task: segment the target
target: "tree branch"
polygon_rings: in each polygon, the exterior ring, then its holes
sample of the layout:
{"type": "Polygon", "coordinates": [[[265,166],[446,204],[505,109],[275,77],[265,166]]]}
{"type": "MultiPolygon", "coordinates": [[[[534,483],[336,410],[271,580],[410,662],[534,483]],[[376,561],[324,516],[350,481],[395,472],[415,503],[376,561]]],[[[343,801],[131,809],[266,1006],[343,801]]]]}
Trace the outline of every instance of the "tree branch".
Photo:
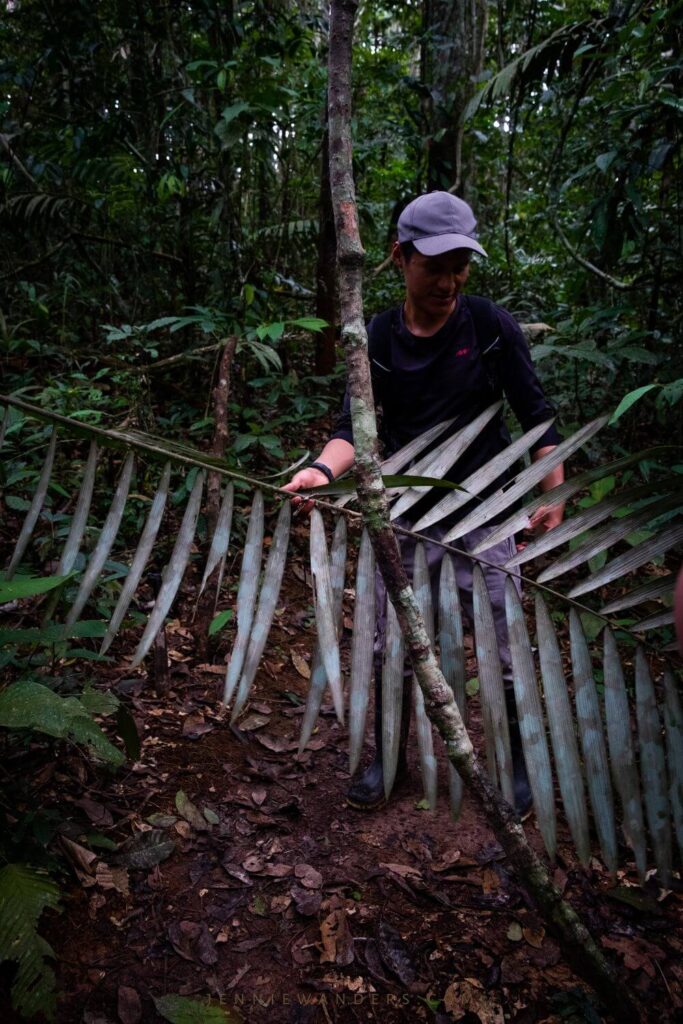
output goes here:
{"type": "Polygon", "coordinates": [[[629,283],[618,280],[600,269],[579,254],[573,247],[562,230],[557,220],[554,216],[550,216],[550,221],[558,236],[561,242],[571,257],[580,265],[587,270],[606,282],[611,286],[619,290],[628,291],[642,286],[642,280],[636,281],[629,283]]]}

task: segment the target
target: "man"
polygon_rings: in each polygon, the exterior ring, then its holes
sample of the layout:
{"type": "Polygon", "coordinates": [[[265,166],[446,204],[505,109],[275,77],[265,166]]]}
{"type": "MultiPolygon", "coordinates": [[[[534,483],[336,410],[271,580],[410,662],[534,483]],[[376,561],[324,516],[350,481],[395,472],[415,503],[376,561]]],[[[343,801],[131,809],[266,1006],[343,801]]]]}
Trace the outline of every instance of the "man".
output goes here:
{"type": "MultiPolygon", "coordinates": [[[[504,393],[524,431],[551,419],[552,412],[533,368],[525,339],[515,321],[506,311],[485,300],[461,294],[469,275],[471,254],[488,255],[476,239],[476,219],[466,202],[445,192],[431,192],[410,202],[398,220],[398,240],[392,247],[392,260],[404,275],[405,302],[373,318],[367,331],[376,406],[381,408],[385,457],[436,424],[454,417],[453,432],[468,423],[504,393]]],[[[492,603],[511,729],[516,809],[523,815],[532,803],[515,709],[504,603],[505,573],[494,568],[484,570],[492,603]]],[[[353,465],[354,452],[348,392],[334,433],[314,463],[296,474],[286,488],[294,492],[328,484],[353,465]]],[[[352,783],[346,798],[352,806],[369,810],[383,800],[381,736],[381,666],[385,613],[379,610],[375,670],[375,758],[367,770],[352,783]]],[[[489,422],[476,440],[445,476],[459,483],[509,444],[510,439],[500,414],[489,422]]],[[[472,617],[472,559],[456,556],[456,576],[465,613],[472,617]]],[[[536,533],[558,526],[563,514],[562,505],[538,509],[530,524],[536,533]]],[[[481,557],[502,567],[515,551],[511,540],[487,549],[481,557]]],[[[406,684],[398,777],[405,772],[405,754],[410,712],[410,690],[406,684]]],[[[554,449],[560,438],[552,425],[537,443],[531,455],[535,461],[554,449]]],[[[432,491],[399,523],[409,527],[441,496],[432,491]]],[[[444,548],[428,544],[425,548],[433,582],[437,575],[444,548]]],[[[461,538],[456,545],[471,550],[492,529],[493,523],[461,538]]],[[[415,544],[409,538],[399,538],[406,571],[411,574],[415,544]]],[[[422,531],[437,541],[444,537],[455,521],[451,518],[422,531]]],[[[545,476],[540,487],[545,492],[563,481],[562,466],[545,476]]],[[[382,608],[387,598],[380,581],[378,592],[382,608]]],[[[490,487],[492,491],[505,482],[506,474],[490,487]]],[[[467,506],[456,514],[457,519],[471,508],[467,506]]]]}

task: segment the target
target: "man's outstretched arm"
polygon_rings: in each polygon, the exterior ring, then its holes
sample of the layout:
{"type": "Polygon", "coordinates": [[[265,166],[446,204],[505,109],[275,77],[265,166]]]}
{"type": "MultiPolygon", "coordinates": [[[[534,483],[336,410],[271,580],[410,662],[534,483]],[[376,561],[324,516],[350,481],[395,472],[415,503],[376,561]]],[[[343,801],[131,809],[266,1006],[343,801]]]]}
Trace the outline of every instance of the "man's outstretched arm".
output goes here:
{"type": "MultiPolygon", "coordinates": [[[[540,534],[548,531],[559,525],[562,521],[565,507],[564,503],[542,506],[531,516],[530,528],[533,532],[540,534]]],[[[564,482],[564,466],[561,464],[547,474],[540,483],[540,489],[544,493],[564,482]]],[[[554,450],[555,444],[537,449],[532,455],[532,461],[537,461],[554,450]]]]}
{"type": "MultiPolygon", "coordinates": [[[[328,467],[334,479],[336,479],[353,465],[354,459],[354,446],[341,438],[333,438],[325,446],[315,461],[328,467]]],[[[312,467],[308,467],[296,473],[289,483],[285,485],[284,490],[295,492],[325,485],[329,482],[327,476],[321,471],[312,467]]]]}

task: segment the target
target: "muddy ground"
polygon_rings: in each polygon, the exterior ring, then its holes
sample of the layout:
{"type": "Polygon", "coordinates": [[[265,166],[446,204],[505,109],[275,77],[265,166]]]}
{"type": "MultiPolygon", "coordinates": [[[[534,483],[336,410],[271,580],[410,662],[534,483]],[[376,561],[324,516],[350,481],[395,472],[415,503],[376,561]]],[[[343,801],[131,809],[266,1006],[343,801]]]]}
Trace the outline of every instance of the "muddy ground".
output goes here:
{"type": "MultiPolygon", "coordinates": [[[[444,762],[441,766],[439,805],[435,814],[422,808],[414,736],[411,740],[412,779],[382,809],[366,814],[345,806],[348,771],[347,734],[326,702],[316,731],[302,757],[295,754],[314,636],[304,572],[290,572],[252,699],[238,729],[231,729],[219,703],[230,636],[223,637],[208,662],[197,659],[195,638],[183,610],[167,628],[170,689],[158,697],[151,671],[130,672],[124,653],[100,671],[98,686],[112,687],[133,714],[143,743],[140,758],[115,774],[96,769],[73,748],[51,763],[27,762],[45,806],[58,809],[64,821],[59,844],[70,870],[61,915],[46,915],[46,934],[58,957],[59,1021],[67,1024],[161,1022],[154,1001],[172,993],[226,1008],[232,1019],[260,1022],[451,1021],[480,1022],[595,1021],[609,1013],[571,972],[555,939],[547,934],[478,809],[466,798],[459,822],[450,820],[444,762]]],[[[642,890],[623,850],[623,872],[611,881],[596,858],[588,874],[579,869],[561,817],[556,880],[654,1019],[673,1022],[683,1007],[683,934],[680,892],[661,892],[653,879],[642,890]]],[[[540,837],[531,818],[524,827],[540,853],[540,837]]],[[[476,696],[471,703],[473,736],[480,739],[476,696]]],[[[211,1020],[208,1008],[192,1020],[211,1020]]],[[[348,649],[350,604],[344,646],[348,649]]]]}

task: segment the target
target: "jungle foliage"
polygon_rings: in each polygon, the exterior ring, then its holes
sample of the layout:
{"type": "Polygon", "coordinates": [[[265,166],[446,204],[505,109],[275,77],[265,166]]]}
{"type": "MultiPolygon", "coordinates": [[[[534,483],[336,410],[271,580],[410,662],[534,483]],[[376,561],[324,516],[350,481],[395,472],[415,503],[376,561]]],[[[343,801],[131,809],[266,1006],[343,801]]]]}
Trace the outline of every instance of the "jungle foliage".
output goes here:
{"type": "MultiPolygon", "coordinates": [[[[216,428],[209,391],[226,338],[236,338],[228,405],[227,465],[259,476],[273,473],[315,445],[314,423],[337,406],[342,368],[335,365],[334,326],[320,333],[334,312],[325,129],[327,12],[311,0],[202,0],[197,2],[6,0],[0,25],[0,333],[3,391],[94,426],[149,431],[205,450],[216,428]]],[[[474,206],[490,260],[475,267],[471,290],[492,296],[527,322],[551,325],[534,345],[534,357],[567,435],[629,393],[641,399],[618,430],[593,443],[589,458],[604,462],[657,443],[680,444],[683,371],[681,352],[681,47],[683,4],[633,0],[586,2],[390,0],[360,5],[354,59],[354,166],[362,235],[367,254],[366,311],[397,301],[402,284],[384,264],[401,205],[428,186],[453,187],[474,206]]],[[[114,609],[125,567],[109,560],[96,614],[73,629],[37,625],[31,637],[4,636],[2,661],[16,681],[0,695],[0,724],[21,744],[77,745],[113,769],[123,758],[92,716],[114,715],[129,752],[137,742],[123,711],[110,700],[106,707],[80,675],[35,672],[65,661],[73,639],[102,636],[114,609]]],[[[33,795],[23,790],[2,808],[15,826],[0,871],[5,916],[0,918],[0,957],[17,961],[16,1005],[26,1013],[53,1006],[49,952],[35,929],[43,908],[57,906],[51,843],[61,824],[27,809],[33,795]],[[9,948],[19,920],[22,946],[9,948]]],[[[7,427],[11,462],[1,469],[6,518],[23,519],[40,476],[50,429],[39,423],[13,445],[25,422],[18,415],[7,427]]],[[[58,505],[69,496],[53,487],[42,515],[61,541],[68,528],[58,505]]],[[[147,510],[137,495],[122,524],[131,544],[139,537],[147,510]]],[[[198,478],[195,470],[168,496],[171,507],[185,504],[198,478]]],[[[616,485],[596,482],[580,502],[589,509],[616,485]]],[[[660,460],[640,464],[638,483],[662,476],[660,460]]]]}

